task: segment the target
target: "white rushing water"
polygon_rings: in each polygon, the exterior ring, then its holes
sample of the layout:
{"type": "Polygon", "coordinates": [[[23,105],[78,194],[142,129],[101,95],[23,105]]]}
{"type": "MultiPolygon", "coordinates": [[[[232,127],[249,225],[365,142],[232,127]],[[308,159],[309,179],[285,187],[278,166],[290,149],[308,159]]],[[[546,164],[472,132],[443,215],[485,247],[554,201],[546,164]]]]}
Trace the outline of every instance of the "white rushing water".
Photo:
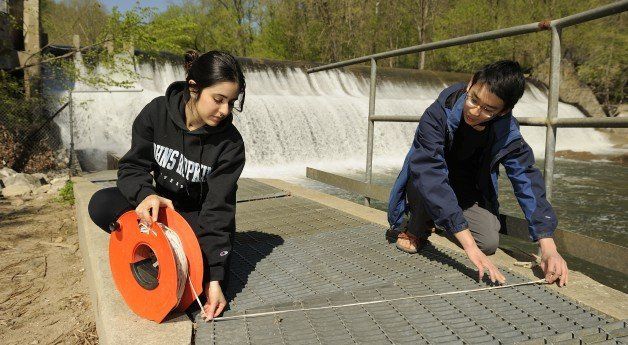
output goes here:
{"type": "MultiPolygon", "coordinates": [[[[235,114],[235,123],[245,139],[247,158],[245,176],[304,176],[306,166],[335,171],[347,169],[365,169],[369,80],[358,74],[336,70],[308,75],[302,68],[288,67],[247,67],[245,69],[247,92],[244,112],[235,114]]],[[[124,154],[130,146],[131,124],[141,109],[154,98],[163,95],[169,83],[185,78],[183,68],[168,63],[148,64],[137,65],[136,70],[141,77],[130,90],[114,89],[121,92],[92,92],[92,88],[76,85],[74,90],[75,148],[87,152],[87,156],[102,168],[106,150],[124,154]]],[[[417,80],[409,77],[404,81],[381,81],[377,88],[376,114],[419,115],[431,104],[446,85],[433,80],[417,80]]],[[[375,126],[374,153],[374,164],[378,166],[400,166],[412,140],[417,123],[394,124],[377,122],[375,126]]],[[[612,146],[603,134],[591,129],[558,129],[557,150],[587,151],[594,153],[611,153],[612,146]]],[[[547,116],[547,94],[530,84],[528,89],[514,110],[515,116],[547,116]]],[[[539,158],[543,156],[546,129],[537,127],[522,127],[523,134],[539,158]]],[[[559,106],[559,117],[585,117],[578,109],[562,102],[559,106]]],[[[61,126],[62,138],[69,138],[69,121],[66,113],[55,121],[61,126]]],[[[99,69],[98,73],[108,73],[99,69]]]]}

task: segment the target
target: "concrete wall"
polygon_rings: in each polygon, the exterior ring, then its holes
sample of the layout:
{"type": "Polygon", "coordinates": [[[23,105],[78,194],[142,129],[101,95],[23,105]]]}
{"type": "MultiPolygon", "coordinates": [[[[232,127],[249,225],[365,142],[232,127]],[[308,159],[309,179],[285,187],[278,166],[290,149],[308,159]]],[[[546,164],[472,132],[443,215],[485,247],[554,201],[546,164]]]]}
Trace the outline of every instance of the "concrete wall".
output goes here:
{"type": "Polygon", "coordinates": [[[17,50],[15,44],[15,38],[19,36],[21,40],[21,29],[19,32],[10,26],[10,17],[19,9],[21,18],[22,6],[22,1],[16,1],[0,0],[0,69],[6,69],[13,68],[19,65],[17,50]]]}

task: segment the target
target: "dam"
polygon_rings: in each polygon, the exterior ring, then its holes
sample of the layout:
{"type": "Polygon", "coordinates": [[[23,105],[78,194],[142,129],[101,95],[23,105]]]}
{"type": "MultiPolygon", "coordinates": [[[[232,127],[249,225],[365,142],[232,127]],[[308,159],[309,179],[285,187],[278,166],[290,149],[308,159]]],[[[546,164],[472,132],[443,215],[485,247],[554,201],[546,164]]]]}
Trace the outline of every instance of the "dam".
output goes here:
{"type": "MultiPolygon", "coordinates": [[[[337,170],[362,168],[366,150],[365,136],[367,123],[369,86],[368,75],[361,67],[307,74],[303,64],[272,62],[262,63],[246,59],[244,65],[247,87],[246,103],[243,112],[234,114],[234,123],[242,134],[246,145],[247,161],[244,176],[303,176],[306,166],[337,170]]],[[[101,170],[105,168],[106,151],[123,155],[130,146],[131,124],[141,109],[153,99],[164,94],[168,84],[185,78],[182,66],[171,61],[137,63],[129,67],[134,69],[139,77],[130,88],[108,88],[109,92],[82,85],[74,85],[72,97],[74,104],[74,146],[77,151],[84,152],[82,162],[89,170],[101,170]]],[[[434,100],[442,89],[456,82],[468,82],[470,75],[441,72],[421,72],[409,70],[382,71],[377,87],[376,113],[419,116],[434,100]]],[[[411,144],[416,124],[383,123],[377,126],[375,135],[374,164],[383,167],[400,166],[411,144]]],[[[625,149],[615,148],[604,133],[589,128],[568,128],[560,130],[556,149],[597,154],[623,154],[625,149]]],[[[513,111],[516,117],[542,117],[547,115],[547,92],[531,83],[527,83],[526,92],[513,111]]],[[[537,157],[543,157],[545,132],[543,128],[521,127],[524,138],[532,147],[537,157]]],[[[560,102],[559,117],[586,117],[574,106],[560,102]]],[[[69,119],[67,112],[57,118],[64,140],[69,141],[69,119]]]]}

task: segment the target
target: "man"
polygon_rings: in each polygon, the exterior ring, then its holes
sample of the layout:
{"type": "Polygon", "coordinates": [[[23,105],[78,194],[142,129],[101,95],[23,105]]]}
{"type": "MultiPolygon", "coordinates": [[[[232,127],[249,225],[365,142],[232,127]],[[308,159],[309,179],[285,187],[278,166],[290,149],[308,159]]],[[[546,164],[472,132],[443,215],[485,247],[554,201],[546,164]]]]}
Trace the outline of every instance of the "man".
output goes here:
{"type": "Polygon", "coordinates": [[[566,263],[557,251],[552,235],[557,225],[556,215],[546,198],[542,175],[534,165],[533,152],[521,135],[518,123],[510,111],[525,92],[525,78],[518,62],[504,60],[487,65],[475,74],[468,84],[459,83],[445,89],[423,115],[417,128],[413,144],[391,193],[388,212],[390,227],[386,235],[399,249],[414,254],[425,245],[433,227],[442,229],[457,240],[479,272],[479,280],[486,269],[492,282],[505,283],[505,278],[488,258],[498,247],[500,225],[497,180],[500,162],[504,167],[529,226],[530,238],[539,244],[541,255],[541,266],[549,283],[557,282],[560,287],[568,283],[568,269],[566,263]],[[411,212],[406,231],[399,231],[406,209],[411,212]]]}

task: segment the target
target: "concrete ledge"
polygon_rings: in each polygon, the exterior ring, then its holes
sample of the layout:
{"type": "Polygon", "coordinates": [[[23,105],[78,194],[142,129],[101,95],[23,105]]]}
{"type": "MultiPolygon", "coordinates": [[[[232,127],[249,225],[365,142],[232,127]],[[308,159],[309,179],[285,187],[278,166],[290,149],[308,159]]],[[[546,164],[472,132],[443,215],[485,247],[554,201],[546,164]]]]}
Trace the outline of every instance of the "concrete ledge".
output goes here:
{"type": "Polygon", "coordinates": [[[193,324],[186,315],[182,315],[161,324],[140,318],[129,309],[116,289],[110,270],[108,249],[109,235],[96,226],[90,219],[87,208],[91,197],[100,187],[80,177],[75,177],[73,180],[77,222],[80,247],[84,263],[86,276],[89,283],[92,306],[95,312],[96,325],[100,344],[125,344],[138,343],[146,345],[153,344],[158,345],[162,344],[166,345],[191,344],[193,332],[193,324]]]}
{"type": "MultiPolygon", "coordinates": [[[[604,285],[577,271],[569,271],[569,285],[560,289],[555,285],[549,286],[552,290],[617,319],[622,320],[628,318],[628,295],[604,285]]],[[[325,205],[388,228],[387,216],[385,212],[336,197],[283,181],[274,179],[256,179],[259,181],[289,192],[293,195],[302,197],[325,205]]],[[[490,259],[502,269],[506,269],[515,273],[519,274],[532,280],[542,278],[531,269],[513,265],[517,260],[499,249],[490,259]]],[[[463,252],[463,250],[444,237],[437,235],[432,235],[429,240],[435,245],[455,251],[463,252]]],[[[385,236],[382,232],[382,242],[385,236]]]]}

